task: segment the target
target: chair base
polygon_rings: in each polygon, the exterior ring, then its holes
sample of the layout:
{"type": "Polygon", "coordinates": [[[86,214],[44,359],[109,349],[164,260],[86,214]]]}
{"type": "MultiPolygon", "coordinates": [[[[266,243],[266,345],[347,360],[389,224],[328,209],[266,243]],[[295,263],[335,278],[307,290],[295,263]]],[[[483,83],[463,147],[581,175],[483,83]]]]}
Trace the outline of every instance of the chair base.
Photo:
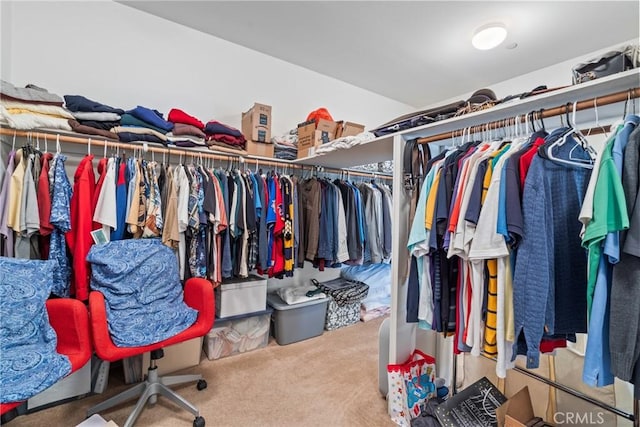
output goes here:
{"type": "Polygon", "coordinates": [[[204,426],[204,420],[199,414],[199,410],[189,402],[166,386],[188,383],[191,382],[198,382],[198,390],[206,389],[206,383],[203,379],[202,375],[185,375],[158,377],[157,367],[150,367],[145,381],[114,396],[90,408],[87,412],[88,417],[111,408],[134,398],[138,398],[136,405],[124,424],[124,427],[132,427],[144,408],[147,402],[155,405],[158,395],[165,397],[194,415],[195,419],[194,423],[201,419],[204,426]]]}

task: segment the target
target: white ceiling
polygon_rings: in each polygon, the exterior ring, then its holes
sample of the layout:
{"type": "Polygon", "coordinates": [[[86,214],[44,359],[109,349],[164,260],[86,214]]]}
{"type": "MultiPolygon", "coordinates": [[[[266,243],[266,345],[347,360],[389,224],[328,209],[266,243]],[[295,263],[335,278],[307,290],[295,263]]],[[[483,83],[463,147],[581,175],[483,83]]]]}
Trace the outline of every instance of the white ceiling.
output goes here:
{"type": "Polygon", "coordinates": [[[130,6],[354,85],[419,108],[481,88],[634,38],[640,38],[640,1],[507,1],[497,2],[475,1],[383,1],[150,1],[120,2],[130,6]],[[475,29],[490,22],[503,22],[509,30],[507,40],[499,47],[490,51],[478,51],[471,46],[470,39],[475,29]],[[504,47],[514,42],[519,45],[510,51],[504,47]]]}

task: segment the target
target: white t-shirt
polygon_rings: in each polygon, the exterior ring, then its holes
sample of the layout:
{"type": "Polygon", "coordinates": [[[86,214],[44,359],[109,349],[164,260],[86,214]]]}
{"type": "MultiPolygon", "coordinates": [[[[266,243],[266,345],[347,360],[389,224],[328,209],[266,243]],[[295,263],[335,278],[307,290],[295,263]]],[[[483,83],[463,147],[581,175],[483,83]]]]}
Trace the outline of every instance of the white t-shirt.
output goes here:
{"type": "Polygon", "coordinates": [[[111,228],[116,229],[117,227],[116,189],[116,163],[114,157],[108,159],[107,170],[98,198],[92,221],[102,224],[102,228],[106,236],[110,236],[111,228]]]}

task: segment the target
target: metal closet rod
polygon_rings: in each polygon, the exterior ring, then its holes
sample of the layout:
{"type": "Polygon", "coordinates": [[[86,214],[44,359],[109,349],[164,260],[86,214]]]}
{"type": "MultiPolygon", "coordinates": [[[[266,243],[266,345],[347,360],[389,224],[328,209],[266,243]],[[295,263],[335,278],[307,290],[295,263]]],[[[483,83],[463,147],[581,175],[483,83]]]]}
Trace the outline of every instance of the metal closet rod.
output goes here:
{"type": "MultiPolygon", "coordinates": [[[[502,128],[508,126],[512,126],[517,123],[524,123],[527,119],[525,114],[517,117],[511,117],[482,124],[463,128],[426,137],[420,138],[416,141],[421,144],[425,144],[448,139],[468,133],[475,133],[502,128]]],[[[603,96],[580,101],[576,105],[576,111],[579,111],[621,102],[640,97],[640,88],[636,87],[627,90],[603,96]]],[[[537,120],[566,114],[574,110],[570,104],[558,106],[549,109],[537,110],[531,112],[537,120]]]]}
{"type": "MultiPolygon", "coordinates": [[[[66,135],[55,132],[18,130],[9,128],[0,128],[0,135],[22,137],[26,137],[42,139],[49,138],[53,142],[57,141],[69,143],[88,145],[90,139],[90,144],[110,148],[118,148],[124,150],[139,150],[146,152],[174,155],[180,154],[186,157],[203,158],[209,158],[215,160],[236,160],[242,163],[250,163],[256,165],[264,165],[304,170],[305,165],[295,164],[285,160],[280,161],[276,160],[268,160],[244,157],[243,155],[234,153],[209,153],[184,149],[179,147],[175,148],[165,148],[148,145],[146,149],[141,145],[134,145],[117,142],[98,137],[79,137],[70,135],[66,135]]],[[[323,168],[323,170],[338,173],[346,172],[350,175],[369,177],[378,177],[384,179],[391,179],[392,177],[364,171],[355,171],[347,169],[323,168]]]]}
{"type": "MultiPolygon", "coordinates": [[[[635,407],[638,401],[634,399],[634,414],[628,413],[618,408],[596,399],[572,388],[520,367],[516,366],[512,370],[528,376],[538,381],[546,384],[554,388],[562,391],[572,396],[590,403],[615,414],[616,415],[635,422],[637,421],[637,411],[635,407]]],[[[482,357],[495,362],[496,358],[481,354],[482,357]]]]}

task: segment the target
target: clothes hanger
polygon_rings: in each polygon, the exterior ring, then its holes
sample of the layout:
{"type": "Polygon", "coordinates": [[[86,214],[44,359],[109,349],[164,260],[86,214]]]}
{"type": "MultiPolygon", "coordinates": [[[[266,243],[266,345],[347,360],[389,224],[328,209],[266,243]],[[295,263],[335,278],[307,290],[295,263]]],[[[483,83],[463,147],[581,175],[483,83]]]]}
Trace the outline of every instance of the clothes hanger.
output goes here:
{"type": "MultiPolygon", "coordinates": [[[[596,154],[595,150],[589,145],[585,137],[575,126],[575,122],[571,124],[568,113],[568,109],[567,107],[566,114],[568,131],[563,134],[546,148],[546,154],[549,159],[555,162],[589,169],[593,169],[593,164],[596,154]],[[569,160],[559,159],[553,155],[553,148],[560,147],[566,143],[569,136],[575,137],[575,143],[569,153],[569,160]],[[590,160],[574,157],[575,151],[579,146],[589,154],[590,160]]],[[[573,117],[575,121],[575,117],[577,101],[573,105],[573,117]]]]}
{"type": "MultiPolygon", "coordinates": [[[[608,138],[608,133],[605,128],[600,124],[599,119],[597,101],[597,97],[595,97],[594,99],[594,103],[595,123],[595,127],[599,127],[602,132],[605,136],[605,138],[608,138]]],[[[586,135],[587,137],[590,135],[593,128],[590,128],[586,135]]]]}
{"type": "Polygon", "coordinates": [[[60,137],[60,136],[58,133],[56,136],[56,154],[61,154],[60,137]]]}

